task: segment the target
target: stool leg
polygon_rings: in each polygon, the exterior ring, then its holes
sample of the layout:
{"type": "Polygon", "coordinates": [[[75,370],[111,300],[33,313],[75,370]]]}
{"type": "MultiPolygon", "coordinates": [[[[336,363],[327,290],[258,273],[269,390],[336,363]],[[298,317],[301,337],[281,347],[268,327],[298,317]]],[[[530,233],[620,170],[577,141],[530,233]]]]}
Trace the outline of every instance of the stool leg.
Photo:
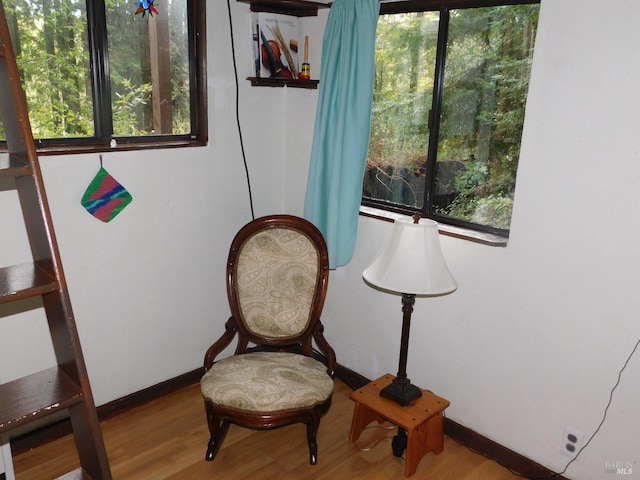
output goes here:
{"type": "Polygon", "coordinates": [[[407,440],[406,460],[405,465],[405,477],[410,477],[416,472],[418,465],[425,453],[427,439],[426,436],[426,432],[420,430],[420,426],[418,428],[408,431],[407,440]]]}
{"type": "Polygon", "coordinates": [[[429,437],[431,450],[436,455],[441,453],[444,449],[443,424],[443,414],[440,412],[435,416],[430,419],[427,423],[428,432],[427,435],[429,437]]]}
{"type": "Polygon", "coordinates": [[[386,419],[367,407],[360,403],[356,402],[349,438],[349,443],[354,443],[359,437],[366,426],[373,421],[378,421],[378,423],[384,423],[386,419]]]}
{"type": "Polygon", "coordinates": [[[408,431],[407,450],[405,469],[405,476],[408,477],[415,473],[419,463],[426,453],[431,452],[438,454],[442,452],[444,448],[443,431],[443,416],[441,413],[430,418],[426,421],[412,429],[408,431]]]}

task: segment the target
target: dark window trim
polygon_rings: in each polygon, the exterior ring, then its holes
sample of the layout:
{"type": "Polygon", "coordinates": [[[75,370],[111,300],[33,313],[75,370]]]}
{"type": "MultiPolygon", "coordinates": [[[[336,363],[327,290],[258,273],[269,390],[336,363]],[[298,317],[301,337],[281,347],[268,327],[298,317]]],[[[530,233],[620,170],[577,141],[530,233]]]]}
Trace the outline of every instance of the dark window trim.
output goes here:
{"type": "Polygon", "coordinates": [[[481,1],[477,0],[408,0],[396,2],[382,2],[380,8],[380,14],[410,13],[411,12],[436,11],[443,9],[478,8],[496,6],[514,5],[540,3],[540,0],[485,0],[481,1]]]}
{"type": "MultiPolygon", "coordinates": [[[[440,22],[438,34],[433,93],[434,97],[432,108],[435,112],[439,112],[442,102],[444,77],[446,62],[446,46],[447,42],[450,10],[464,8],[477,8],[514,5],[539,4],[540,0],[408,0],[399,2],[382,2],[380,8],[380,15],[430,11],[440,11],[440,22]]],[[[425,198],[422,210],[403,205],[370,198],[363,196],[361,200],[361,214],[387,220],[386,216],[374,213],[386,211],[409,216],[419,212],[424,218],[429,218],[439,222],[441,234],[443,233],[489,245],[506,246],[509,235],[509,229],[502,229],[445,216],[430,212],[435,182],[429,182],[425,187],[425,198]],[[370,212],[365,214],[363,210],[370,212]]],[[[439,130],[440,118],[438,114],[430,117],[429,145],[437,145],[439,130]]],[[[433,178],[437,159],[437,148],[430,148],[427,153],[426,178],[433,178]]]]}
{"type": "MultiPolygon", "coordinates": [[[[108,55],[108,43],[104,0],[86,0],[88,39],[90,49],[91,79],[94,90],[94,114],[95,136],[91,137],[58,138],[54,139],[36,139],[36,148],[40,155],[58,155],[84,153],[206,146],[208,142],[207,95],[206,0],[186,0],[188,9],[194,12],[189,17],[189,49],[194,52],[189,61],[190,79],[191,123],[194,130],[190,134],[129,136],[123,137],[110,135],[113,130],[111,111],[111,94],[108,55]],[[112,139],[116,142],[115,146],[111,145],[112,139]]],[[[6,149],[6,142],[1,141],[0,149],[6,149]]]]}

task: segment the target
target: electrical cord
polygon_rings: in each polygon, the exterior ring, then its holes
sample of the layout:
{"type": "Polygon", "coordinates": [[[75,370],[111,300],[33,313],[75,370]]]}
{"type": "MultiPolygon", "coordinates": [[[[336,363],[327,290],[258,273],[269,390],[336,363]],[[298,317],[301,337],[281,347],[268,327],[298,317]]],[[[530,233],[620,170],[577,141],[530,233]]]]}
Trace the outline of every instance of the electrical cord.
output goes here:
{"type": "MultiPolygon", "coordinates": [[[[353,443],[359,451],[367,452],[371,450],[377,446],[381,441],[393,439],[395,437],[387,436],[382,436],[376,440],[373,444],[368,447],[362,447],[358,446],[358,442],[357,440],[353,443]]],[[[398,427],[394,425],[388,426],[381,426],[376,425],[372,426],[368,426],[363,429],[363,432],[368,430],[375,429],[390,430],[394,430],[398,427]]]]}
{"type": "Polygon", "coordinates": [[[230,0],[227,0],[227,4],[229,23],[231,46],[232,59],[235,78],[235,86],[236,90],[235,99],[236,121],[240,144],[241,151],[246,177],[250,207],[251,211],[251,216],[255,221],[255,216],[253,202],[251,184],[249,171],[245,152],[241,125],[239,107],[239,84],[236,58],[235,51],[234,36],[232,22],[232,18],[230,0]]]}
{"type": "MultiPolygon", "coordinates": [[[[640,339],[638,339],[630,354],[628,356],[621,369],[619,370],[617,380],[610,392],[609,399],[604,411],[603,416],[597,428],[584,445],[580,448],[576,454],[565,466],[560,472],[552,472],[549,476],[541,477],[529,477],[522,474],[499,462],[498,463],[505,468],[510,471],[513,475],[530,480],[551,480],[564,474],[570,466],[579,456],[591,442],[604,424],[613,399],[613,395],[620,383],[622,374],[627,367],[631,359],[634,355],[640,345],[640,339]]],[[[475,450],[454,439],[458,443],[464,446],[475,453],[482,455],[496,462],[496,460],[481,452],[475,450]]]]}
{"type": "Polygon", "coordinates": [[[613,399],[613,395],[620,383],[622,374],[628,365],[631,359],[640,345],[640,340],[639,338],[623,365],[618,374],[617,380],[610,392],[609,399],[604,411],[602,419],[594,432],[583,446],[579,450],[575,456],[567,463],[562,471],[555,473],[548,477],[530,479],[533,480],[549,480],[557,477],[565,473],[568,468],[579,456],[591,442],[604,424],[613,399]]]}

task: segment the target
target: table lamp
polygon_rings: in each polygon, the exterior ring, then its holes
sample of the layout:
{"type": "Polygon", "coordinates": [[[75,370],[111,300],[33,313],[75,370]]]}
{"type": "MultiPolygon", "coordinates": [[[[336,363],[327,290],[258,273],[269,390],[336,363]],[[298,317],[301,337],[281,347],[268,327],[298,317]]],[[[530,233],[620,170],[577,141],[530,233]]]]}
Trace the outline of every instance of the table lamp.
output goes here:
{"type": "Polygon", "coordinates": [[[395,221],[391,232],[382,248],[370,265],[363,272],[363,279],[371,285],[388,292],[402,295],[403,320],[398,373],[393,382],[383,389],[379,395],[392,399],[404,407],[422,395],[421,389],[411,384],[407,377],[406,368],[411,316],[416,296],[442,296],[456,291],[457,285],[448,268],[441,249],[437,222],[427,219],[421,219],[417,213],[413,218],[401,218],[395,221]]]}

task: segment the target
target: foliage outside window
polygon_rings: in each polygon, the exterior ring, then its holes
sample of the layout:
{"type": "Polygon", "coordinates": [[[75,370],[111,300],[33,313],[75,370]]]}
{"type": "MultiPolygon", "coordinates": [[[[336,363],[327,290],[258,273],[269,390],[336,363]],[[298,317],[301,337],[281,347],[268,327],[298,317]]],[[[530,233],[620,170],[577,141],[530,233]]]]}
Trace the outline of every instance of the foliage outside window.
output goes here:
{"type": "Polygon", "coordinates": [[[404,213],[421,212],[423,217],[429,217],[441,222],[506,236],[509,230],[530,72],[539,8],[537,3],[525,2],[521,4],[458,9],[443,7],[435,11],[381,14],[377,30],[376,67],[370,143],[363,187],[363,204],[404,213]]]}
{"type": "Polygon", "coordinates": [[[137,2],[130,0],[3,0],[28,106],[33,133],[40,146],[63,146],[86,145],[107,147],[114,138],[118,144],[186,144],[206,141],[206,119],[204,115],[204,22],[197,17],[204,15],[204,0],[166,0],[157,5],[158,15],[135,15],[137,2]]]}

